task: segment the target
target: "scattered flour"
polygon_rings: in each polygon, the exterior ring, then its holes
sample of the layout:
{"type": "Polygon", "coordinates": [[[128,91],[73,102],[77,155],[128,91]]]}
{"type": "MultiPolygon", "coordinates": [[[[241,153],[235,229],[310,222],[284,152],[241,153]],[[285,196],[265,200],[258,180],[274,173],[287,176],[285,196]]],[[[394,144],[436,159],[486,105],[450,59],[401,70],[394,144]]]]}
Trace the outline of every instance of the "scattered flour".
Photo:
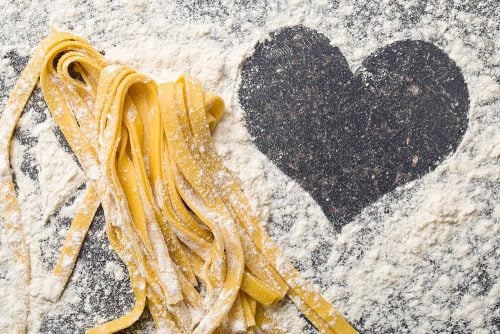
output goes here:
{"type": "MultiPolygon", "coordinates": [[[[245,191],[271,234],[304,274],[314,281],[339,310],[366,332],[465,332],[486,333],[499,332],[500,267],[499,258],[500,185],[498,181],[500,149],[499,14],[496,2],[384,0],[382,5],[372,1],[268,1],[261,3],[220,1],[215,4],[198,0],[176,1],[70,1],[2,2],[0,12],[3,28],[0,32],[0,109],[32,49],[47,34],[49,25],[80,35],[105,52],[107,58],[130,65],[158,80],[171,80],[186,72],[200,79],[206,89],[219,93],[226,102],[226,114],[215,132],[215,145],[227,164],[241,180],[245,191]],[[284,175],[252,145],[244,124],[244,114],[237,101],[239,65],[255,44],[273,30],[293,24],[303,24],[324,34],[341,50],[355,71],[367,55],[393,41],[409,38],[427,40],[441,47],[462,69],[471,97],[468,130],[459,148],[431,173],[388,194],[368,207],[337,235],[315,202],[294,182],[284,175]]],[[[41,294],[64,234],[81,198],[82,175],[68,150],[54,137],[53,123],[44,108],[39,91],[24,113],[12,151],[12,159],[32,261],[30,333],[54,332],[51,322],[59,314],[75,327],[56,327],[63,332],[79,332],[124,311],[123,306],[113,309],[112,304],[131,306],[131,294],[114,295],[118,289],[127,289],[127,271],[108,248],[103,250],[106,256],[81,259],[61,301],[55,305],[43,299],[41,294]],[[89,275],[101,275],[117,283],[92,285],[89,275]],[[110,313],[96,312],[103,299],[110,313]],[[98,292],[91,295],[89,287],[98,292]]],[[[11,288],[15,277],[6,243],[0,233],[0,333],[10,333],[16,304],[11,288]]],[[[274,311],[288,333],[302,333],[307,326],[292,306],[286,304],[274,311]]],[[[102,221],[88,239],[105,240],[102,221]]],[[[151,333],[147,318],[133,331],[151,333]]]]}

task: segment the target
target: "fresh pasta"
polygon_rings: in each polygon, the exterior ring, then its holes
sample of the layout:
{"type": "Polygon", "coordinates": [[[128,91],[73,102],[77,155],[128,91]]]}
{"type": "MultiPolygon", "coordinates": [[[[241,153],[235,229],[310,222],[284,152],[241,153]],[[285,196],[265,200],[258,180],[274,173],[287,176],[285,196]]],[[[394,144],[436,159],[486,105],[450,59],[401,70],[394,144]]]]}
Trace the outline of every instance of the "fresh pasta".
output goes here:
{"type": "Polygon", "coordinates": [[[46,296],[56,302],[67,283],[96,210],[102,205],[106,220],[105,228],[110,244],[128,268],[135,304],[131,311],[121,317],[89,329],[87,333],[113,333],[132,325],[148,307],[159,333],[250,333],[259,332],[282,333],[266,309],[288,296],[321,333],[356,333],[353,328],[336,309],[303,278],[269,236],[251,208],[237,180],[224,165],[212,146],[211,132],[222,116],[224,104],[221,98],[203,90],[199,82],[188,76],[181,76],[177,81],[160,84],[124,65],[107,63],[103,56],[84,40],[71,34],[55,31],[42,42],[23,71],[8,100],[0,119],[0,196],[4,228],[8,234],[14,261],[21,275],[17,289],[23,308],[19,315],[17,333],[25,333],[29,303],[26,288],[30,280],[29,256],[9,162],[10,144],[16,125],[26,103],[38,81],[51,114],[77,158],[88,180],[83,200],[68,231],[52,274],[54,290],[46,296]]]}

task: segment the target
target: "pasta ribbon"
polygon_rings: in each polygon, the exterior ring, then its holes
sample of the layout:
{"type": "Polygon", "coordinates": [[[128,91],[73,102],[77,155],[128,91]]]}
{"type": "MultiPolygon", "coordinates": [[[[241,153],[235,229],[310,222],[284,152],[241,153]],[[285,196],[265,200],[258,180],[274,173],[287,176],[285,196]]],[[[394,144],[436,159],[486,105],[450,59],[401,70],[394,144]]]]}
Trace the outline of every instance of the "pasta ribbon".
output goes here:
{"type": "Polygon", "coordinates": [[[26,288],[30,280],[29,257],[10,165],[10,144],[14,130],[26,103],[38,81],[51,114],[76,156],[87,178],[85,195],[63,243],[59,257],[51,276],[54,288],[46,297],[57,302],[71,274],[87,232],[98,207],[103,206],[106,222],[105,228],[110,244],[128,268],[136,305],[126,314],[90,329],[86,333],[113,333],[131,326],[148,307],[159,333],[253,333],[258,332],[281,333],[279,326],[266,311],[266,307],[277,304],[287,295],[321,333],[347,334],[356,332],[338,311],[304,279],[269,236],[251,208],[238,181],[224,165],[212,145],[211,133],[222,116],[225,106],[221,98],[204,90],[199,82],[188,76],[181,76],[177,81],[160,84],[124,65],[108,62],[86,41],[69,33],[53,32],[39,46],[12,91],[0,120],[0,201],[4,227],[8,234],[14,261],[21,275],[17,289],[22,307],[18,315],[16,332],[25,333],[30,300],[26,288]]]}

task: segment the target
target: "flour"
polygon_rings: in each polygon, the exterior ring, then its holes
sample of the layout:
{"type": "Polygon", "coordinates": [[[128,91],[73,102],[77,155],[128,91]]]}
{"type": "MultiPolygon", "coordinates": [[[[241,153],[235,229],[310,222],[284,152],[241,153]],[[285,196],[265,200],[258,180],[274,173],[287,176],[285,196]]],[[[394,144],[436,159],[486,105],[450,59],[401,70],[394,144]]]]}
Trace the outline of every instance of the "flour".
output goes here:
{"type": "MultiPolygon", "coordinates": [[[[187,72],[201,81],[206,89],[220,94],[226,102],[226,113],[215,132],[215,146],[227,165],[241,180],[245,192],[270,233],[298,267],[348,319],[367,332],[465,332],[486,333],[499,332],[499,255],[500,187],[498,182],[500,149],[500,94],[498,64],[499,17],[496,2],[420,2],[401,0],[386,0],[381,4],[370,1],[267,1],[262,4],[245,2],[238,5],[224,1],[214,5],[200,1],[60,1],[3,2],[0,11],[3,28],[0,32],[0,111],[31,50],[48,32],[48,26],[70,31],[87,39],[110,59],[132,66],[158,80],[174,80],[179,74],[187,72]],[[397,40],[422,39],[441,47],[462,69],[470,94],[469,127],[459,148],[431,173],[388,194],[366,208],[337,234],[310,196],[266,159],[252,144],[244,123],[244,113],[237,100],[239,66],[258,40],[264,39],[272,30],[295,24],[303,24],[324,34],[343,52],[353,70],[359,68],[363,59],[377,49],[397,40]]],[[[12,159],[32,263],[30,333],[78,332],[127,311],[133,304],[126,270],[106,244],[102,220],[95,221],[72,278],[59,303],[53,304],[41,297],[49,273],[57,258],[59,247],[83,193],[83,175],[67,148],[63,145],[38,92],[29,104],[20,124],[12,150],[12,159]],[[99,277],[98,284],[91,277],[99,277]]],[[[11,288],[15,279],[5,237],[0,235],[0,332],[10,332],[17,301],[11,288]]],[[[272,311],[287,333],[302,333],[307,325],[292,305],[285,303],[272,311]]],[[[152,329],[146,316],[133,330],[150,333],[152,329]]]]}

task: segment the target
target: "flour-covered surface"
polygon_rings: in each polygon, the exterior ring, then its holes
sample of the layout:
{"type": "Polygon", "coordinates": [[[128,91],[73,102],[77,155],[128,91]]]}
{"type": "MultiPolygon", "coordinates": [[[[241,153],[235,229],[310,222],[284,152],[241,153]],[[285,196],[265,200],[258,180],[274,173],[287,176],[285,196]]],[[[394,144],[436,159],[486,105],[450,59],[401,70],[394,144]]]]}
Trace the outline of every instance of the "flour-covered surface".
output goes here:
{"type": "MultiPolygon", "coordinates": [[[[500,333],[499,227],[500,215],[500,154],[499,11],[497,1],[448,1],[444,2],[389,0],[381,4],[371,1],[327,1],[251,2],[159,1],[138,0],[134,1],[32,1],[0,2],[0,108],[4,106],[8,94],[32,50],[52,27],[73,32],[89,40],[110,59],[125,63],[160,80],[174,80],[179,73],[187,72],[200,79],[206,89],[219,93],[227,103],[226,113],[215,134],[215,144],[227,164],[242,181],[246,193],[271,234],[301,269],[360,331],[368,333],[440,332],[447,333],[500,333]],[[441,49],[461,70],[469,93],[468,126],[457,148],[447,155],[431,172],[384,195],[364,208],[337,232],[310,195],[294,181],[287,177],[253,145],[244,121],[245,114],[238,97],[241,64],[252,54],[255,45],[280,28],[299,24],[313,29],[330,40],[331,45],[340,48],[354,74],[371,53],[394,42],[408,39],[426,41],[441,49]]],[[[128,273],[108,245],[103,228],[104,221],[101,212],[95,219],[68,287],[58,303],[52,304],[41,297],[49,287],[47,277],[57,257],[58,250],[84,190],[84,177],[47,111],[40,92],[36,91],[23,116],[12,149],[12,158],[32,262],[30,333],[82,333],[89,327],[122,314],[131,308],[133,301],[128,282],[128,273]]],[[[0,333],[10,333],[16,302],[12,287],[16,278],[12,275],[10,254],[2,234],[0,241],[0,333]]],[[[313,332],[291,304],[284,303],[275,309],[275,315],[287,333],[313,332]]],[[[153,333],[152,325],[146,313],[131,332],[153,333]]]]}

